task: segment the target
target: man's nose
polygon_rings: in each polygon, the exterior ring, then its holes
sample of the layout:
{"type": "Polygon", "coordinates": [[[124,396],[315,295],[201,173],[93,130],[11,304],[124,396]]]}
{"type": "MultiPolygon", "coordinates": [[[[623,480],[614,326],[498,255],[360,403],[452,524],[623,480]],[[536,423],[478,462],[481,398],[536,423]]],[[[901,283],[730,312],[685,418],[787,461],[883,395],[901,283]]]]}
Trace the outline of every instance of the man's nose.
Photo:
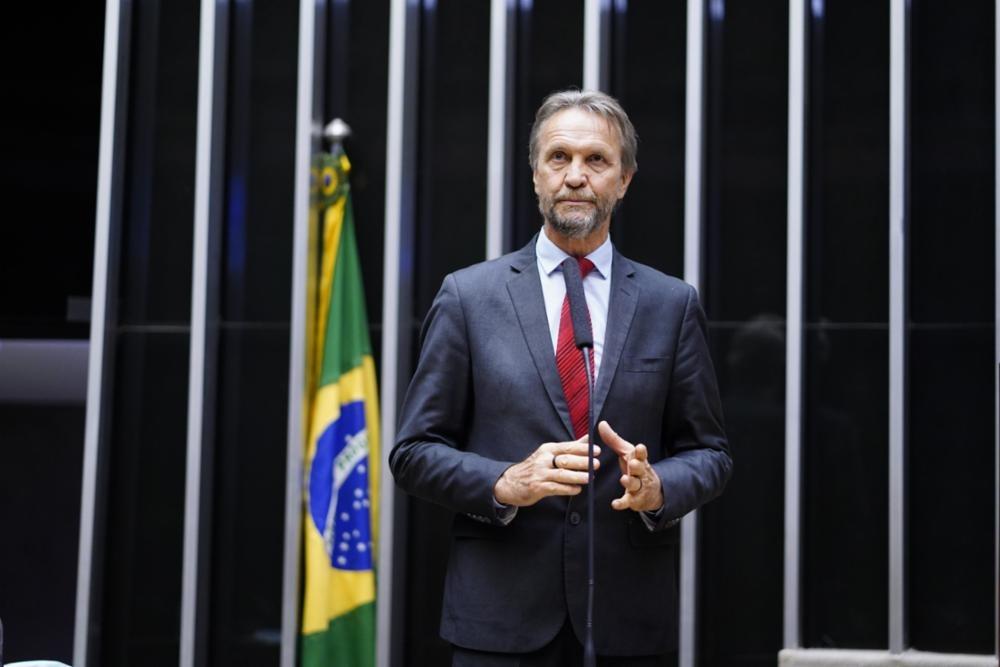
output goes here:
{"type": "Polygon", "coordinates": [[[585,184],[586,180],[586,175],[583,163],[578,160],[573,160],[568,167],[566,174],[566,185],[575,188],[579,187],[585,184]]]}

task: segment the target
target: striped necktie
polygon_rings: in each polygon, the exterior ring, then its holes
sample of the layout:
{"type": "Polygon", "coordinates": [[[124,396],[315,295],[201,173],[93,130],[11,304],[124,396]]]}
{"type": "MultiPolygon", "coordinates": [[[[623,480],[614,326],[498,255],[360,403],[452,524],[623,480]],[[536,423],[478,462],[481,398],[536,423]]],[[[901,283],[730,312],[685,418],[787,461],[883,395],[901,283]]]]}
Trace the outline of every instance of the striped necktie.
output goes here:
{"type": "MultiPolygon", "coordinates": [[[[579,438],[588,433],[588,382],[583,358],[575,344],[572,320],[570,313],[568,294],[563,301],[556,350],[556,363],[570,415],[575,437],[579,438]]],[[[594,267],[593,262],[586,258],[577,258],[582,278],[586,277],[594,267]]],[[[589,348],[590,363],[593,369],[594,357],[593,348],[589,348]]]]}

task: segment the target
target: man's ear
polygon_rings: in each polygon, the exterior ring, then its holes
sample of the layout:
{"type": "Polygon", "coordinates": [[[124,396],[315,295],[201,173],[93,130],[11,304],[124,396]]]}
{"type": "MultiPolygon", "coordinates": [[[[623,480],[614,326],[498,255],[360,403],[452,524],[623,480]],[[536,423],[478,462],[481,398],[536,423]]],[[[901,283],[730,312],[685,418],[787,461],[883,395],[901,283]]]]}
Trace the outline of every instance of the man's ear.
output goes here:
{"type": "Polygon", "coordinates": [[[537,170],[533,170],[532,175],[533,188],[536,195],[536,197],[539,193],[538,180],[538,175],[537,170]]]}
{"type": "Polygon", "coordinates": [[[623,172],[622,177],[622,182],[619,189],[618,199],[622,199],[625,195],[633,177],[636,172],[632,171],[630,172],[623,172]]]}

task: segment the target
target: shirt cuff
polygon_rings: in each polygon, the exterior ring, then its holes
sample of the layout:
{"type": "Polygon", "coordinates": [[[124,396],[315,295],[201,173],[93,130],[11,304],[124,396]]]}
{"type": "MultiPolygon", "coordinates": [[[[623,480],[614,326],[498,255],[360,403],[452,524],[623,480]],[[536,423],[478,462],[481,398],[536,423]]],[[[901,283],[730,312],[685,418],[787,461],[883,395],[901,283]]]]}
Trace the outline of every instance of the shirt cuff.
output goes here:
{"type": "MultiPolygon", "coordinates": [[[[655,531],[662,516],[664,511],[664,506],[661,506],[660,508],[654,511],[643,511],[639,512],[640,517],[647,529],[651,531],[655,531]]],[[[675,524],[676,521],[669,523],[664,527],[669,527],[675,524]]]]}
{"type": "Polygon", "coordinates": [[[505,526],[511,523],[517,513],[518,507],[513,505],[505,505],[501,503],[494,498],[493,502],[497,520],[501,525],[505,526]]]}

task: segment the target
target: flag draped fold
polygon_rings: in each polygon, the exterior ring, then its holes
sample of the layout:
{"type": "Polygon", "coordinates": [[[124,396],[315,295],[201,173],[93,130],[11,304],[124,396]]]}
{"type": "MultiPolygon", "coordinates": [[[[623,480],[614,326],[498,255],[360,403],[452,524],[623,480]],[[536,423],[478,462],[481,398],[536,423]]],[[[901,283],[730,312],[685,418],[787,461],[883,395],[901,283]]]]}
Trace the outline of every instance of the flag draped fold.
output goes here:
{"type": "Polygon", "coordinates": [[[305,465],[304,557],[305,567],[300,664],[304,667],[374,665],[375,607],[379,463],[379,419],[376,382],[348,184],[350,165],[345,155],[340,150],[319,156],[313,166],[313,214],[322,221],[320,271],[310,374],[312,387],[305,465]]]}

